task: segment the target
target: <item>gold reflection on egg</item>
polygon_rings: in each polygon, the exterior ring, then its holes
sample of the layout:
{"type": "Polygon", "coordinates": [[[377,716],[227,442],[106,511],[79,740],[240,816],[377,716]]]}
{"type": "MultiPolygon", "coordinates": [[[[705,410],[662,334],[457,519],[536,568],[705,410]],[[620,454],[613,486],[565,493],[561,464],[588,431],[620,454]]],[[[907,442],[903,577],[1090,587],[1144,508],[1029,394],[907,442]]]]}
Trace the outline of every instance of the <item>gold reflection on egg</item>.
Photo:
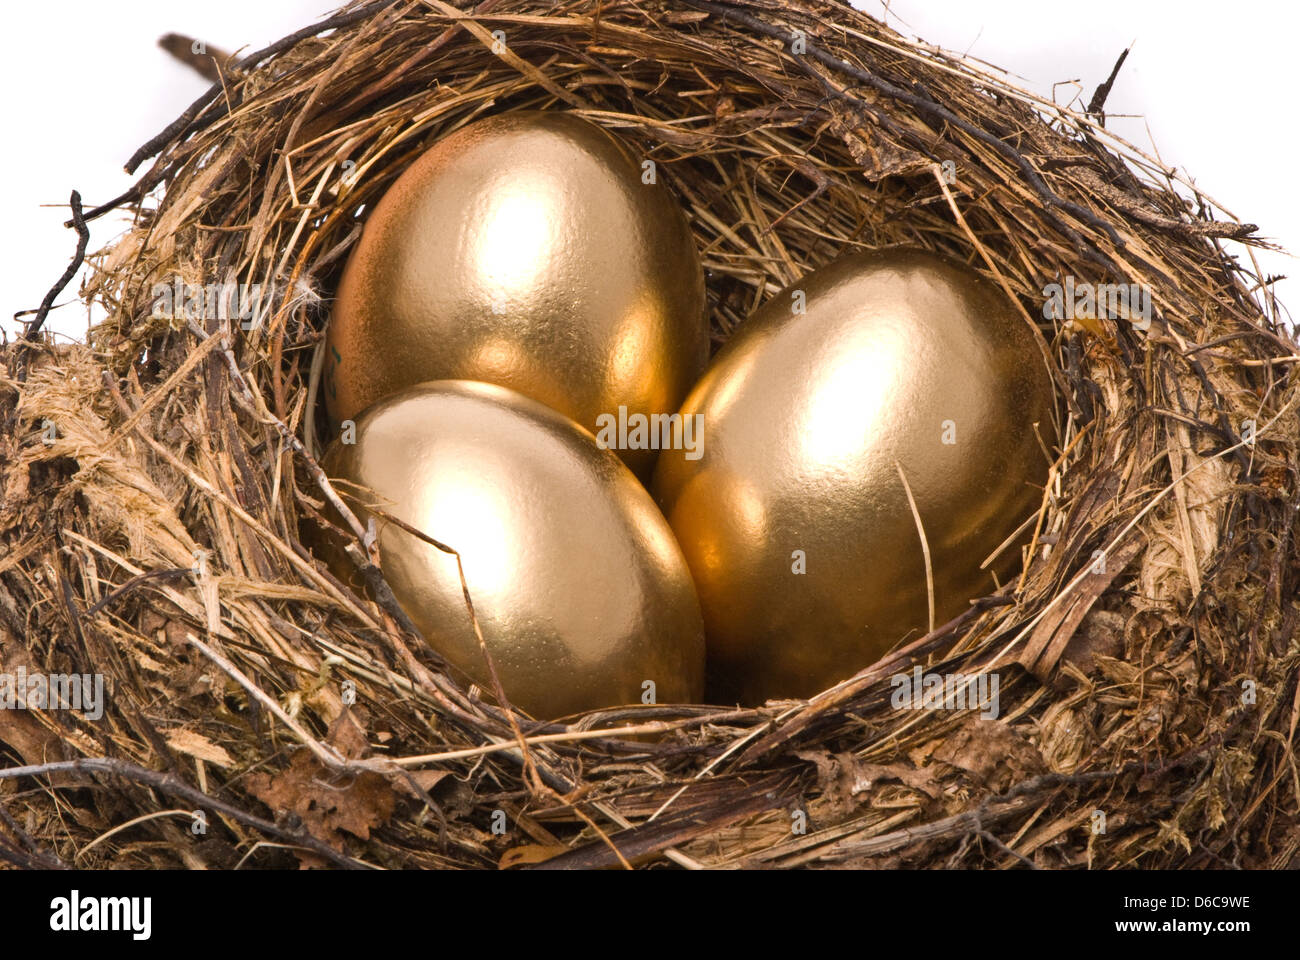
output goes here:
{"type": "MultiPolygon", "coordinates": [[[[702,696],[704,660],[703,628],[697,599],[682,553],[650,496],[613,452],[599,449],[591,436],[559,413],[500,386],[443,380],[408,388],[371,407],[357,419],[355,444],[332,443],[321,464],[363,522],[375,518],[382,570],[398,601],[435,650],[487,690],[493,689],[464,600],[455,557],[420,540],[365,507],[376,507],[460,552],[479,625],[509,700],[539,718],[551,719],[590,709],[642,702],[646,680],[655,683],[655,703],[693,702],[702,696]]],[[[360,587],[356,567],[329,547],[318,551],[340,578],[360,587]]]]}
{"type": "MultiPolygon", "coordinates": [[[[471,379],[506,385],[569,416],[594,433],[600,414],[674,412],[703,369],[708,349],[702,266],[690,230],[675,200],[656,172],[651,183],[640,158],[604,129],[567,112],[519,111],[479,120],[443,138],[401,175],[376,206],[343,273],[328,334],[331,351],[324,392],[330,416],[338,423],[398,389],[432,379],[471,379]]],[[[619,451],[633,469],[648,471],[656,452],[619,451]]]]}
{"type": "Polygon", "coordinates": [[[652,486],[694,574],[705,618],[712,697],[755,704],[769,698],[808,697],[867,666],[899,642],[922,636],[930,627],[924,553],[898,468],[911,487],[931,554],[937,626],[996,588],[993,572],[1003,577],[1019,563],[1019,548],[1011,547],[986,571],[979,565],[1039,507],[1048,464],[1034,427],[1047,445],[1053,442],[1051,383],[1042,353],[1023,318],[1001,292],[968,268],[922,251],[904,249],[851,255],[817,270],[768,302],[736,332],[687,399],[681,413],[704,415],[702,457],[690,461],[678,450],[661,454],[652,486]]]}

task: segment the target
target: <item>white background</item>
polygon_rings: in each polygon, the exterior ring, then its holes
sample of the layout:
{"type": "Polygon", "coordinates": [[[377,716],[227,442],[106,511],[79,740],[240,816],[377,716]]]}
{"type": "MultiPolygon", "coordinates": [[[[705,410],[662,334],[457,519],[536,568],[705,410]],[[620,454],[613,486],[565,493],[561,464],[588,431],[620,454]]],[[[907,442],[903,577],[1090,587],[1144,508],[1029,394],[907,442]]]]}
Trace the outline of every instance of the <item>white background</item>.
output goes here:
{"type": "MultiPolygon", "coordinates": [[[[907,35],[984,59],[1022,78],[1021,85],[1050,96],[1054,82],[1074,80],[1085,103],[1124,47],[1137,41],[1107,101],[1108,125],[1127,139],[1189,172],[1201,188],[1243,219],[1260,224],[1262,234],[1300,250],[1300,207],[1296,195],[1297,66],[1300,18],[1290,0],[1187,0],[1092,0],[1086,5],[1052,5],[1042,0],[896,0],[887,9],[877,0],[854,1],[907,35]]],[[[251,51],[329,13],[331,0],[117,0],[64,0],[12,5],[6,11],[11,37],[0,63],[7,148],[0,151],[4,229],[0,237],[0,327],[14,335],[13,312],[37,306],[72,254],[76,235],[62,227],[70,188],[79,188],[87,208],[116,196],[133,182],[121,169],[126,159],[205,89],[207,83],[155,46],[158,36],[175,30],[226,48],[251,51]]],[[[88,310],[76,301],[76,280],[62,295],[46,326],[65,336],[84,337],[88,310]]],[[[122,226],[107,216],[92,223],[91,250],[104,246],[122,226]]],[[[1298,273],[1296,260],[1286,255],[1262,255],[1261,262],[1271,274],[1298,273]]],[[[1300,279],[1277,284],[1282,300],[1300,301],[1300,279]]],[[[1069,100],[1077,88],[1057,87],[1058,100],[1069,100]]]]}

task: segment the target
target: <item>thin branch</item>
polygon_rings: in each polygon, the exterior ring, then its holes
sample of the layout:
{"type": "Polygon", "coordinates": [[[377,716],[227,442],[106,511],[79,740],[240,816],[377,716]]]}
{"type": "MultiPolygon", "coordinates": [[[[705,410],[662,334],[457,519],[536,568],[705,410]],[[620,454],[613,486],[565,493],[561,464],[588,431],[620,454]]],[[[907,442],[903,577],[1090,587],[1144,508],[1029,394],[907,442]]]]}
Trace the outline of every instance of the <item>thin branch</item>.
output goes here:
{"type": "Polygon", "coordinates": [[[1125,48],[1118,57],[1107,79],[1096,88],[1087,107],[1087,113],[1097,116],[1104,125],[1104,117],[1103,108],[1118,74],[1130,51],[1130,48],[1125,48]]]}
{"type": "MultiPolygon", "coordinates": [[[[83,263],[90,235],[84,219],[80,192],[74,189],[70,196],[70,204],[72,215],[71,223],[78,233],[78,240],[75,252],[72,260],[60,278],[48,292],[37,310],[34,318],[26,327],[24,339],[29,342],[35,341],[57,297],[74,277],[83,263]]],[[[26,314],[25,310],[14,314],[14,320],[26,314]]]]}
{"type": "Polygon", "coordinates": [[[210,808],[255,829],[309,849],[339,866],[348,869],[374,869],[370,865],[346,856],[308,833],[291,831],[192,787],[173,774],[161,773],[124,760],[100,757],[79,759],[0,769],[0,780],[46,776],[56,773],[96,773],[114,775],[149,786],[192,803],[196,809],[210,808]]]}
{"type": "MultiPolygon", "coordinates": [[[[229,109],[223,96],[223,86],[218,80],[178,117],[138,149],[125,164],[126,173],[133,173],[141,162],[157,153],[169,143],[192,131],[191,127],[207,105],[216,99],[218,107],[205,118],[204,127],[225,115],[229,109]]],[[[396,4],[399,0],[379,0],[373,3],[320,21],[294,32],[239,60],[234,66],[234,70],[248,70],[269,57],[288,50],[301,41],[315,36],[327,30],[336,29],[355,23],[396,4]]]]}

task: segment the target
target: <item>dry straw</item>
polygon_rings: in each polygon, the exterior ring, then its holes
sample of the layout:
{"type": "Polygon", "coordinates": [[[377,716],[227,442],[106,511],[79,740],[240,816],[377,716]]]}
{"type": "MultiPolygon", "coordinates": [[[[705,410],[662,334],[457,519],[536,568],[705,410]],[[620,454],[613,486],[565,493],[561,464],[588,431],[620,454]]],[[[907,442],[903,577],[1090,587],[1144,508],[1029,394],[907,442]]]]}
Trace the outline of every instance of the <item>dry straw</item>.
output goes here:
{"type": "Polygon", "coordinates": [[[134,213],[132,228],[96,255],[88,290],[109,312],[86,345],[54,346],[39,337],[7,347],[0,405],[0,669],[107,675],[112,690],[100,721],[66,709],[0,712],[0,855],[13,864],[147,866],[749,866],[1288,866],[1300,847],[1297,725],[1297,348],[1251,255],[1254,233],[1178,173],[1105,128],[1105,84],[1089,102],[1047,103],[980,65],[910,40],[838,2],[488,0],[461,10],[439,0],[386,0],[353,7],[259,52],[221,63],[220,82],[132,159],[138,185],[84,220],[116,207],[134,213]],[[1055,463],[1015,582],[813,701],[754,708],[636,706],[539,726],[448,672],[386,593],[363,529],[352,550],[383,602],[350,593],[299,542],[335,495],[312,459],[324,438],[313,412],[330,291],[364,214],[408,162],[439,137],[486,114],[522,108],[570,109],[615,131],[652,161],[688,210],[705,263],[716,342],[785,283],[849,250],[906,242],[958,257],[1004,286],[1036,326],[1059,393],[1055,463]],[[1064,280],[1149,286],[1155,313],[1149,331],[1122,320],[1081,318],[1088,330],[1042,318],[1045,285],[1064,280]],[[154,283],[259,283],[269,293],[260,325],[152,317],[154,283]],[[1000,712],[895,709],[890,678],[918,664],[940,673],[998,674],[1000,712]]]}

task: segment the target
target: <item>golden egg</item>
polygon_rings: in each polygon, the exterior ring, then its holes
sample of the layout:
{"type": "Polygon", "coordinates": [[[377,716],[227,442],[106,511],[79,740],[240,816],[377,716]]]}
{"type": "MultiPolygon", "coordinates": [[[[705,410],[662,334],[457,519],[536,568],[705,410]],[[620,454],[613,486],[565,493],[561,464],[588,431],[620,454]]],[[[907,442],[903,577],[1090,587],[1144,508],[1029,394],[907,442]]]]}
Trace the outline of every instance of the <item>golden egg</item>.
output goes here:
{"type": "MultiPolygon", "coordinates": [[[[329,330],[325,386],[326,405],[336,425],[398,389],[433,379],[466,379],[501,384],[555,408],[596,434],[600,416],[672,414],[705,367],[708,352],[703,273],[698,251],[680,208],[656,170],[604,129],[567,112],[520,111],[482,119],[443,138],[402,174],[377,204],[343,273],[329,330]]],[[[647,449],[619,451],[632,468],[647,473],[657,452],[647,449]]]]}
{"type": "MultiPolygon", "coordinates": [[[[367,409],[356,421],[354,443],[333,442],[321,464],[363,523],[375,519],[382,572],[399,603],[435,650],[488,691],[494,690],[465,602],[455,557],[415,537],[381,515],[380,510],[459,552],[479,626],[508,699],[538,718],[551,719],[590,709],[643,702],[651,688],[658,703],[699,701],[703,686],[704,642],[700,609],[685,561],[663,517],[644,488],[612,451],[599,449],[591,435],[555,411],[503,387],[465,381],[439,381],[408,388],[367,409]]],[[[342,578],[356,586],[360,576],[350,562],[327,550],[319,552],[342,578]]]]}
{"type": "Polygon", "coordinates": [[[706,625],[710,690],[717,698],[755,704],[769,698],[808,697],[864,668],[898,643],[926,634],[931,623],[924,554],[916,514],[928,544],[934,589],[934,624],[940,625],[995,588],[994,571],[1004,575],[1019,562],[1019,548],[1009,547],[987,571],[980,564],[1038,510],[1048,467],[1043,445],[1053,443],[1053,390],[1043,355],[1027,323],[1001,291],[966,267],[918,250],[897,249],[847,256],[816,271],[766,303],[732,337],[683,405],[683,417],[700,416],[703,440],[694,460],[681,450],[661,454],[652,487],[694,574],[706,625]],[[909,504],[904,476],[915,500],[916,515],[909,504]]]}

